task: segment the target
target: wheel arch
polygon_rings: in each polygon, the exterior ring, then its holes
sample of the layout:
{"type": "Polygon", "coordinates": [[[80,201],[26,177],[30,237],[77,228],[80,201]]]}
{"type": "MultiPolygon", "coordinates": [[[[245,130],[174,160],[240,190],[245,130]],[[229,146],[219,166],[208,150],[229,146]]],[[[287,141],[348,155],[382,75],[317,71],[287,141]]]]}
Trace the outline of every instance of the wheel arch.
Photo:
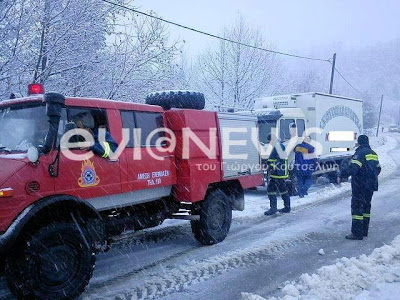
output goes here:
{"type": "Polygon", "coordinates": [[[211,191],[218,189],[222,190],[231,200],[232,206],[232,210],[244,211],[244,190],[242,186],[242,185],[238,179],[233,179],[235,180],[230,180],[216,183],[210,184],[208,189],[207,194],[211,191]]]}
{"type": "Polygon", "coordinates": [[[35,202],[23,210],[16,218],[0,238],[0,253],[4,253],[12,247],[22,233],[33,231],[55,220],[59,221],[67,219],[72,220],[71,211],[79,214],[79,218],[84,220],[91,219],[102,221],[102,217],[92,205],[86,201],[69,195],[57,195],[53,196],[47,197],[35,202]]]}

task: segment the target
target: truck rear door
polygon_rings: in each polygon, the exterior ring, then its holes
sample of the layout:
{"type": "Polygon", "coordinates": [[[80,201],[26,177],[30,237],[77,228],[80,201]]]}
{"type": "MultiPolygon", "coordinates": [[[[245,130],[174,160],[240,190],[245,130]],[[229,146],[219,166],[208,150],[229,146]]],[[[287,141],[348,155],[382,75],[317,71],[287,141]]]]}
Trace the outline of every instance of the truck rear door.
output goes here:
{"type": "Polygon", "coordinates": [[[261,164],[261,160],[259,148],[260,147],[258,133],[258,120],[256,116],[227,113],[219,113],[218,116],[221,133],[222,153],[222,165],[224,179],[233,178],[240,176],[254,174],[258,174],[262,172],[261,164]]]}

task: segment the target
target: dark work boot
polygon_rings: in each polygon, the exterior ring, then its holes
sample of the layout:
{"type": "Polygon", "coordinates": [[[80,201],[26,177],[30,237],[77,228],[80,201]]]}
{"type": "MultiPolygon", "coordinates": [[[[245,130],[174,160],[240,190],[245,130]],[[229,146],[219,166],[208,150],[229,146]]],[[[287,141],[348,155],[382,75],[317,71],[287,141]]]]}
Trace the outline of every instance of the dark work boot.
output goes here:
{"type": "Polygon", "coordinates": [[[291,209],[290,207],[285,207],[281,209],[278,211],[281,213],[290,213],[291,209]]]}
{"type": "Polygon", "coordinates": [[[269,209],[269,210],[264,212],[264,215],[268,216],[273,215],[277,213],[277,209],[271,209],[273,208],[269,209]]]}
{"type": "Polygon", "coordinates": [[[354,235],[355,234],[351,234],[349,235],[348,235],[344,238],[351,240],[363,240],[363,237],[359,237],[354,235]]]}
{"type": "Polygon", "coordinates": [[[277,199],[276,195],[269,195],[270,205],[270,209],[268,211],[264,212],[264,215],[268,216],[273,215],[277,212],[277,199]]]}
{"type": "Polygon", "coordinates": [[[287,192],[283,194],[282,193],[282,197],[284,204],[284,208],[280,210],[280,212],[285,213],[289,213],[291,209],[290,206],[291,206],[290,203],[290,197],[288,192],[287,192]]]}
{"type": "Polygon", "coordinates": [[[357,219],[354,217],[358,217],[357,215],[353,215],[352,223],[351,234],[346,236],[346,239],[353,240],[362,240],[363,238],[364,229],[363,227],[364,225],[363,221],[362,216],[358,216],[362,219],[357,219]]]}

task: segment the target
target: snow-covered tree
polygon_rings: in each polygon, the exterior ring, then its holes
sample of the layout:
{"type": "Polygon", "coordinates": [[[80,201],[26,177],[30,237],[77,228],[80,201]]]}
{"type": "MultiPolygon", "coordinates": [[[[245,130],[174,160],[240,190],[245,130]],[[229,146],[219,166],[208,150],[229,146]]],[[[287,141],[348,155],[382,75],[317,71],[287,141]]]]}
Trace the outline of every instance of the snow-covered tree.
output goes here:
{"type": "Polygon", "coordinates": [[[119,99],[129,101],[137,101],[144,98],[147,93],[159,89],[165,89],[170,88],[170,83],[174,76],[174,72],[176,68],[176,57],[179,55],[180,42],[169,43],[169,35],[166,25],[156,19],[139,17],[133,14],[127,13],[125,16],[125,23],[121,24],[115,25],[116,30],[109,36],[110,43],[106,46],[104,56],[106,58],[105,63],[101,65],[98,72],[102,75],[100,93],[102,97],[113,99],[119,99]]]}
{"type": "MultiPolygon", "coordinates": [[[[179,53],[177,42],[170,43],[167,28],[163,23],[148,17],[139,16],[121,8],[94,0],[5,0],[0,2],[0,98],[7,98],[12,91],[25,95],[27,83],[40,82],[45,84],[47,90],[54,90],[69,95],[114,98],[130,101],[136,101],[143,98],[146,93],[155,89],[169,88],[174,81],[177,70],[176,59],[179,53]]],[[[116,0],[122,4],[127,0],[116,0]]]]}
{"type": "MultiPolygon", "coordinates": [[[[261,96],[265,93],[269,86],[279,75],[279,62],[274,54],[245,46],[228,42],[221,40],[213,47],[204,52],[199,59],[199,73],[200,85],[208,95],[208,99],[215,107],[230,106],[245,109],[252,108],[254,98],[261,96]]],[[[261,47],[272,48],[271,43],[266,43],[260,31],[247,25],[243,18],[239,17],[234,25],[230,28],[224,30],[222,34],[226,38],[254,46],[261,47]]]]}

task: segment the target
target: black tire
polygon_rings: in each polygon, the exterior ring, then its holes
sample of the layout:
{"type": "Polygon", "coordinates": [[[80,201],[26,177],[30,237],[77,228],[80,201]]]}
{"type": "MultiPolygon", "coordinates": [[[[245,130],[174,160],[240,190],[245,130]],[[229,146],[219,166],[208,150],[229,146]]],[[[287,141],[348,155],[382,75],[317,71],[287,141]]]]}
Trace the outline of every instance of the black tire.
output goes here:
{"type": "Polygon", "coordinates": [[[54,223],[41,229],[24,240],[19,242],[13,252],[6,260],[5,273],[8,286],[11,292],[19,299],[73,299],[80,295],[87,285],[93,274],[95,262],[95,255],[88,243],[76,226],[68,223],[54,223]]]}
{"type": "Polygon", "coordinates": [[[198,92],[184,91],[164,91],[162,92],[157,92],[149,94],[146,98],[146,103],[152,105],[158,105],[162,107],[167,110],[172,108],[191,109],[202,110],[205,106],[205,99],[204,94],[198,92]]]}
{"type": "Polygon", "coordinates": [[[327,176],[328,178],[330,183],[336,184],[340,184],[341,182],[341,178],[339,173],[337,172],[330,172],[330,174],[329,172],[327,176]]]}
{"type": "Polygon", "coordinates": [[[0,258],[0,275],[1,277],[4,273],[5,264],[5,260],[2,258],[0,258]]]}
{"type": "Polygon", "coordinates": [[[221,242],[225,239],[229,232],[232,220],[232,206],[231,201],[227,195],[221,190],[214,190],[208,194],[206,198],[197,208],[194,213],[198,213],[200,216],[200,220],[191,221],[191,226],[194,236],[201,244],[208,245],[212,245],[221,242]]]}

